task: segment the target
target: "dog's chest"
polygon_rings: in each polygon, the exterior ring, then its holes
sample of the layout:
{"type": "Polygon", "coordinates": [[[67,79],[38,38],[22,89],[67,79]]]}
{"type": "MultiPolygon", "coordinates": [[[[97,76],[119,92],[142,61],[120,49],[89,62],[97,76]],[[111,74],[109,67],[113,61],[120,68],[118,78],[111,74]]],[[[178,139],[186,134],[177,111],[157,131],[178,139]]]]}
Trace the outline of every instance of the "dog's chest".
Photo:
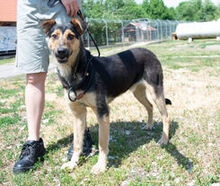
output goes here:
{"type": "MultiPolygon", "coordinates": [[[[88,107],[92,107],[92,108],[96,107],[96,94],[93,92],[87,92],[83,97],[75,101],[78,102],[88,107]]],[[[78,95],[83,91],[77,91],[77,95],[78,95]]]]}

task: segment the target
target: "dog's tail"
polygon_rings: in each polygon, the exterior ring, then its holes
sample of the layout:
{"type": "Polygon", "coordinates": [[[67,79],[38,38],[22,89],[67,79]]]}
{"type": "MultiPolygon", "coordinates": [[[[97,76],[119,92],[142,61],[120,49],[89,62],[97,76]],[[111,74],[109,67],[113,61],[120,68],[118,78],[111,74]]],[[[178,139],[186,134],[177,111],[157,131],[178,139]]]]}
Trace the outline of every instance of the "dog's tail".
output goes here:
{"type": "Polygon", "coordinates": [[[172,103],[170,99],[166,98],[165,97],[165,101],[166,105],[172,105],[172,103]]]}

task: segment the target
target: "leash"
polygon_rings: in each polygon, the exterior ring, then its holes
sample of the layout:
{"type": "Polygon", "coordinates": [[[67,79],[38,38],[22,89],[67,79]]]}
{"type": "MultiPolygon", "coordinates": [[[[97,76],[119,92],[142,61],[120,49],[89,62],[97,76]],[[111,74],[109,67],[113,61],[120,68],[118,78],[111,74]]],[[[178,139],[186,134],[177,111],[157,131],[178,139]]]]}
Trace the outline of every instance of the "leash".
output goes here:
{"type": "Polygon", "coordinates": [[[48,4],[47,2],[48,7],[53,8],[55,6],[58,1],[61,3],[62,3],[61,0],[52,0],[48,0],[48,4]]]}
{"type": "MultiPolygon", "coordinates": [[[[96,48],[98,53],[98,57],[100,57],[100,51],[98,46],[90,31],[88,27],[89,26],[87,26],[86,31],[87,29],[87,34],[88,32],[89,36],[91,39],[96,48]]],[[[86,23],[82,14],[81,10],[78,10],[77,14],[81,19],[84,23],[85,25],[89,25],[86,23]]]]}

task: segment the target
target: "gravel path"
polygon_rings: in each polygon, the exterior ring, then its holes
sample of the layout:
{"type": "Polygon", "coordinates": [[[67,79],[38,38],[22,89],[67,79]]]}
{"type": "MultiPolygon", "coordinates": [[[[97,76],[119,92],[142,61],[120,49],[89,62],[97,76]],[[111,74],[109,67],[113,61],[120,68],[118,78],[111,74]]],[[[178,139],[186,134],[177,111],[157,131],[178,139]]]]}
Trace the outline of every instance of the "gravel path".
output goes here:
{"type": "MultiPolygon", "coordinates": [[[[4,79],[17,76],[20,75],[22,75],[22,73],[17,70],[14,63],[8,63],[10,64],[6,64],[0,65],[0,79],[4,79]]],[[[49,71],[54,70],[55,68],[55,64],[50,64],[49,67],[49,71]]]]}

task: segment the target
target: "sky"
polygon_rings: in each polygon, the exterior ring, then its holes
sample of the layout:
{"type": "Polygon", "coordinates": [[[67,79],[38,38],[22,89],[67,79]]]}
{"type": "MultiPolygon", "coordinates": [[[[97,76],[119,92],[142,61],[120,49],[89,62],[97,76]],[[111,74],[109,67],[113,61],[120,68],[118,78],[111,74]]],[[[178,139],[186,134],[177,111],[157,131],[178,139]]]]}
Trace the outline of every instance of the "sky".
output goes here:
{"type": "MultiPolygon", "coordinates": [[[[163,0],[166,6],[169,7],[177,7],[178,6],[180,2],[186,1],[188,0],[163,0]]],[[[211,0],[213,3],[217,5],[220,4],[220,0],[211,0]]],[[[134,0],[139,4],[141,4],[143,1],[144,0],[134,0]]]]}

